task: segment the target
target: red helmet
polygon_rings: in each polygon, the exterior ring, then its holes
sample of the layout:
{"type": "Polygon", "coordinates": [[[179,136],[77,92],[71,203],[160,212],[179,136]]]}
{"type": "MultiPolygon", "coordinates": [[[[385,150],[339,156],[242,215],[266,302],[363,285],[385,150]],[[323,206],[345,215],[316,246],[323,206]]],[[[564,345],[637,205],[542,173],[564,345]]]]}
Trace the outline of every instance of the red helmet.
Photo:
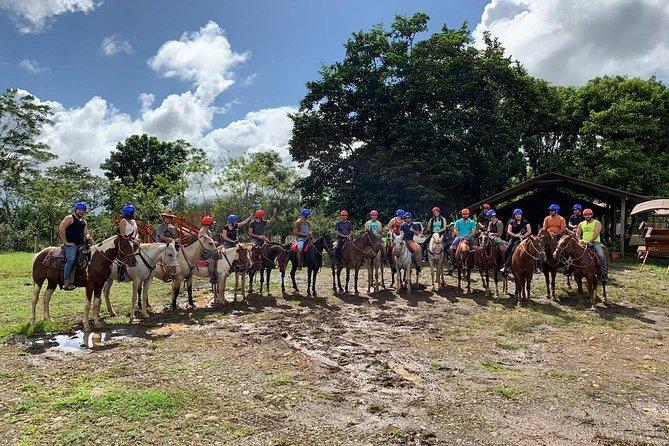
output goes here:
{"type": "Polygon", "coordinates": [[[378,216],[379,214],[380,213],[376,210],[372,210],[370,213],[370,216],[374,216],[374,215],[378,216]]]}
{"type": "Polygon", "coordinates": [[[433,207],[432,210],[433,214],[435,212],[439,212],[440,214],[440,208],[438,207],[433,207]]]}
{"type": "Polygon", "coordinates": [[[484,203],[486,204],[483,204],[483,209],[490,209],[490,205],[488,203],[484,203]]]}
{"type": "Polygon", "coordinates": [[[214,221],[213,217],[209,216],[204,216],[201,220],[201,224],[206,225],[210,225],[214,223],[214,221]]]}
{"type": "Polygon", "coordinates": [[[584,217],[585,216],[588,215],[593,215],[593,213],[592,209],[588,208],[584,209],[582,213],[584,217]]]}
{"type": "Polygon", "coordinates": [[[470,210],[467,208],[463,208],[461,211],[461,215],[465,216],[466,215],[470,215],[470,210]]]}
{"type": "Polygon", "coordinates": [[[346,210],[342,210],[340,213],[340,216],[347,216],[349,215],[347,211],[346,210]]]}
{"type": "Polygon", "coordinates": [[[266,214],[264,210],[260,209],[255,211],[255,218],[263,218],[266,214]]]}

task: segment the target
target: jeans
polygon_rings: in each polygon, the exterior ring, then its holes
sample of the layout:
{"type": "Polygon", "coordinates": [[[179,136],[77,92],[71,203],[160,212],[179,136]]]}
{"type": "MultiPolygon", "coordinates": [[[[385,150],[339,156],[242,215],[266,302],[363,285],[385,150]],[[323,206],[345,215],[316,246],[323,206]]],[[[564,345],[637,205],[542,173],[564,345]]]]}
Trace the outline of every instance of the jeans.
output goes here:
{"type": "Polygon", "coordinates": [[[608,272],[607,260],[602,247],[601,243],[597,242],[593,242],[589,244],[594,250],[597,254],[601,261],[602,275],[602,280],[606,280],[608,272]]]}
{"type": "Polygon", "coordinates": [[[69,277],[74,266],[78,250],[81,246],[69,246],[65,245],[63,246],[66,256],[66,261],[64,269],[64,280],[67,281],[69,277]]]}

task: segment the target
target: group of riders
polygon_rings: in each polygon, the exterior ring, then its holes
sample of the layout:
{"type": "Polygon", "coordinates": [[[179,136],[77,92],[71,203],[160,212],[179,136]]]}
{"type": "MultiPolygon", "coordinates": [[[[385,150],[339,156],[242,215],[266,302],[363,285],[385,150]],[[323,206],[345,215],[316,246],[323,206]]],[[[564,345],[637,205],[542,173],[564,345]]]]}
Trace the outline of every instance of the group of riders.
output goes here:
{"type": "MultiPolygon", "coordinates": [[[[477,249],[479,235],[485,234],[496,243],[505,260],[501,272],[507,272],[513,251],[524,238],[532,234],[531,224],[524,218],[522,209],[514,209],[506,228],[508,244],[503,240],[504,227],[495,210],[485,203],[475,221],[470,218],[470,211],[467,207],[460,211],[461,218],[449,225],[438,207],[434,207],[426,228],[426,234],[441,233],[445,244],[449,244],[448,250],[449,268],[453,267],[456,249],[462,241],[467,241],[472,249],[477,249]]],[[[601,244],[602,224],[593,218],[593,211],[575,203],[568,222],[560,214],[560,205],[552,204],[548,207],[549,215],[544,218],[543,226],[557,241],[566,227],[575,232],[581,243],[590,245],[601,259],[603,283],[607,280],[607,262],[601,244]]],[[[73,290],[73,270],[76,257],[81,248],[92,243],[84,217],[88,209],[86,204],[79,202],[74,205],[74,212],[65,216],[59,226],[59,233],[66,256],[63,290],[73,290]]],[[[229,215],[220,235],[224,247],[229,248],[238,244],[238,230],[248,225],[247,235],[255,246],[269,241],[265,235],[266,228],[276,220],[277,209],[273,208],[271,217],[265,220],[266,212],[260,208],[241,221],[239,216],[233,214],[229,215]]],[[[416,265],[419,270],[423,254],[423,247],[415,241],[413,237],[423,235],[421,226],[414,222],[412,213],[399,208],[387,225],[388,241],[392,240],[392,236],[402,234],[404,240],[414,255],[416,265]]],[[[297,266],[301,268],[304,249],[309,240],[313,237],[312,226],[310,221],[311,211],[305,208],[301,212],[293,227],[293,234],[296,238],[297,266]]],[[[169,208],[160,213],[162,221],[155,230],[155,240],[164,243],[175,242],[177,248],[182,241],[178,228],[175,224],[176,214],[169,208]]],[[[335,225],[335,261],[340,261],[342,251],[353,236],[353,225],[346,210],[341,210],[340,219],[335,225]]],[[[122,208],[122,218],[118,224],[118,233],[139,245],[139,234],[134,205],[130,204],[122,208]]],[[[364,229],[381,240],[384,228],[377,210],[371,210],[369,219],[364,225],[364,229]]],[[[206,235],[213,238],[214,218],[207,215],[202,218],[198,236],[206,235]]]]}

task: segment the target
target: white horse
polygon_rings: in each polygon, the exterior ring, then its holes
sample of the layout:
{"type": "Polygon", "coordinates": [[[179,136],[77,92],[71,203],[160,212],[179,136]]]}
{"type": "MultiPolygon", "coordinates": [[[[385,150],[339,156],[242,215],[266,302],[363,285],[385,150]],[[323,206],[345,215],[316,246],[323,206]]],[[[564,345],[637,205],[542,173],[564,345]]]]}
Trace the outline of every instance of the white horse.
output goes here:
{"type": "MultiPolygon", "coordinates": [[[[209,261],[216,261],[216,267],[215,272],[217,280],[214,284],[214,302],[223,304],[225,302],[225,290],[227,277],[234,270],[236,274],[234,296],[234,300],[237,301],[237,291],[240,272],[242,283],[242,301],[244,297],[245,278],[246,272],[250,266],[250,256],[252,244],[238,244],[237,247],[225,248],[221,246],[217,247],[218,259],[209,261]]],[[[192,273],[199,277],[211,279],[211,274],[210,268],[196,268],[192,273]]]]}
{"type": "Polygon", "coordinates": [[[411,270],[413,262],[411,252],[404,240],[403,234],[394,235],[394,242],[395,248],[394,252],[395,260],[395,265],[398,276],[398,293],[405,282],[407,285],[408,294],[411,294],[411,270]],[[404,280],[402,275],[404,269],[404,280]]]}
{"type": "Polygon", "coordinates": [[[443,287],[443,273],[444,257],[443,236],[438,233],[433,233],[428,246],[428,251],[427,255],[431,270],[432,282],[432,290],[435,291],[435,272],[436,274],[436,289],[439,290],[443,287]]]}
{"type": "MultiPolygon", "coordinates": [[[[186,280],[188,297],[188,302],[191,307],[195,307],[192,297],[192,288],[193,272],[197,269],[196,262],[204,251],[209,255],[216,250],[216,246],[212,238],[206,235],[202,235],[194,242],[187,246],[183,246],[178,252],[177,258],[180,272],[177,274],[172,283],[172,310],[178,309],[177,303],[177,299],[182,282],[186,280]]],[[[169,275],[164,266],[159,263],[159,267],[157,268],[154,276],[161,279],[169,275]]]]}
{"type": "MultiPolygon", "coordinates": [[[[141,313],[144,318],[148,318],[148,291],[156,270],[156,266],[159,261],[164,265],[170,268],[170,272],[173,278],[179,274],[179,265],[177,259],[177,253],[174,242],[168,243],[143,243],[139,245],[139,250],[136,255],[137,261],[134,266],[126,266],[125,276],[123,282],[132,282],[132,297],[130,315],[130,323],[132,323],[135,313],[135,304],[138,300],[138,294],[142,294],[141,309],[141,313]]],[[[119,281],[119,263],[115,262],[112,267],[111,274],[107,280],[103,288],[103,293],[110,316],[115,316],[116,314],[113,309],[109,297],[110,289],[114,281],[119,281]]]]}

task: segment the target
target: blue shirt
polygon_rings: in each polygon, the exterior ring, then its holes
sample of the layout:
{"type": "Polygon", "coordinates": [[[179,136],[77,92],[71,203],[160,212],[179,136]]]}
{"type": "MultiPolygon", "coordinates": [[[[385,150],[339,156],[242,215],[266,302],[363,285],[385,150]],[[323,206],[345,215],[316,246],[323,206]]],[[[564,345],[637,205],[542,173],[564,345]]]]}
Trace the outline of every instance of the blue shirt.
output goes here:
{"type": "Polygon", "coordinates": [[[455,227],[457,230],[458,234],[461,238],[470,236],[474,233],[476,228],[476,224],[473,220],[469,219],[465,222],[462,218],[455,221],[455,227]]]}
{"type": "MultiPolygon", "coordinates": [[[[406,223],[404,223],[400,226],[400,230],[404,233],[404,240],[411,241],[413,241],[414,237],[414,233],[410,230],[410,226],[406,223]]],[[[412,222],[411,227],[415,230],[419,232],[420,228],[417,224],[412,222]]]]}

